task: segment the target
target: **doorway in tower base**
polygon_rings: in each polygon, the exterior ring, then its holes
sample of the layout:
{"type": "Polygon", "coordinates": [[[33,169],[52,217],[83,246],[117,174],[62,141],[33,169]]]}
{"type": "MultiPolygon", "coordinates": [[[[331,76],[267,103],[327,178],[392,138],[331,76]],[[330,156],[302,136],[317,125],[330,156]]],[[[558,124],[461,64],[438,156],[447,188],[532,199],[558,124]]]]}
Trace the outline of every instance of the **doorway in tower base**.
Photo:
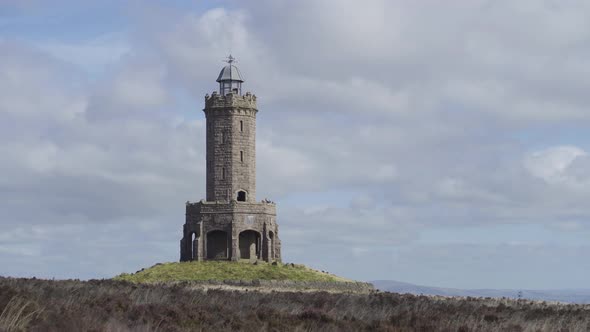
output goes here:
{"type": "Polygon", "coordinates": [[[240,259],[248,259],[252,260],[260,258],[260,244],[261,238],[260,233],[252,230],[247,230],[240,233],[239,238],[240,259]]]}
{"type": "Polygon", "coordinates": [[[274,233],[271,231],[269,231],[268,244],[268,256],[269,262],[272,261],[274,261],[274,233]]]}
{"type": "Polygon", "coordinates": [[[215,230],[207,233],[207,259],[214,260],[225,260],[229,258],[229,253],[228,255],[229,247],[229,242],[227,232],[219,230],[215,230]]]}

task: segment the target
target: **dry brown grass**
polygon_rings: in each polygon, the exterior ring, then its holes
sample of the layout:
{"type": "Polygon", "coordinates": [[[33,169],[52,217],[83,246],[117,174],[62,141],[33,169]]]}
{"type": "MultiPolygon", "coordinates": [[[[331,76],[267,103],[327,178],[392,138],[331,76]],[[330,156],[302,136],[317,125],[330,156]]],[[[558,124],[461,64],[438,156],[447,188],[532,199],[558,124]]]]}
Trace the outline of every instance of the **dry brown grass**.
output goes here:
{"type": "Polygon", "coordinates": [[[308,293],[288,292],[246,292],[215,290],[195,290],[182,284],[168,285],[148,285],[109,280],[75,281],[51,281],[45,280],[0,278],[0,330],[61,331],[294,331],[517,331],[547,331],[576,332],[590,330],[590,306],[557,304],[502,299],[450,298],[405,295],[390,293],[362,294],[338,294],[323,292],[308,293]]]}
{"type": "Polygon", "coordinates": [[[22,298],[18,296],[13,296],[4,307],[0,316],[0,330],[9,332],[14,331],[21,331],[25,330],[32,320],[36,318],[41,312],[36,302],[22,298]]]}

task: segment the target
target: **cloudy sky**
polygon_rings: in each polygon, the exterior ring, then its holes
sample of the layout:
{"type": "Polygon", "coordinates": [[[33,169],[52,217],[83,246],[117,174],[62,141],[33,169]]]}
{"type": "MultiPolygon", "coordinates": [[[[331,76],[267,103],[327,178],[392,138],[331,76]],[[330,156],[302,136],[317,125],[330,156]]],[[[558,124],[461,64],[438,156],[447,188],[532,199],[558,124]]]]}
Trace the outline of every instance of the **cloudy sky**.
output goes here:
{"type": "Polygon", "coordinates": [[[246,81],[245,88],[259,97],[257,156],[258,200],[267,197],[277,202],[284,261],[300,263],[359,280],[389,279],[436,286],[472,288],[590,288],[590,15],[590,3],[584,0],[328,1],[83,1],[0,0],[0,275],[69,278],[106,278],[161,262],[178,260],[185,201],[199,201],[205,194],[204,95],[216,89],[216,78],[229,51],[235,56],[246,81]]]}

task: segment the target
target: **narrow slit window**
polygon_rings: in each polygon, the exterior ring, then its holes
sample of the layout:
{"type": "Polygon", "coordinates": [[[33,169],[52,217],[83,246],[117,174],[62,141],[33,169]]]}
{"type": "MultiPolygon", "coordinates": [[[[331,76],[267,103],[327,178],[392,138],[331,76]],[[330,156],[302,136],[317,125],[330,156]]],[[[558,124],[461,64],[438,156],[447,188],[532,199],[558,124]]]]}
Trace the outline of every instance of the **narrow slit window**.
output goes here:
{"type": "Polygon", "coordinates": [[[240,131],[243,132],[243,122],[244,121],[240,120],[240,131]]]}
{"type": "Polygon", "coordinates": [[[243,162],[244,160],[244,155],[243,151],[240,151],[240,161],[243,162]]]}
{"type": "Polygon", "coordinates": [[[225,180],[226,176],[226,169],[224,168],[222,168],[222,173],[221,175],[223,180],[225,180]]]}

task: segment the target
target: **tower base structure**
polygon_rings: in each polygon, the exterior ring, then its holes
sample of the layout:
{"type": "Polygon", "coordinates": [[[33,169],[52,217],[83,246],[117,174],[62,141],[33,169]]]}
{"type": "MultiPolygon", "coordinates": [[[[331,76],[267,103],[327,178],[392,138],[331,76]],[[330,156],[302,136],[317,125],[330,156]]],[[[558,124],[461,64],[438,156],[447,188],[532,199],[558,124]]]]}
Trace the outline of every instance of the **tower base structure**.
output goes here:
{"type": "Polygon", "coordinates": [[[268,262],[281,261],[280,242],[278,235],[278,226],[276,222],[276,205],[271,201],[255,202],[239,202],[235,200],[228,202],[210,202],[203,200],[195,203],[186,202],[186,221],[183,227],[183,237],[180,242],[180,261],[227,260],[235,261],[242,260],[252,261],[261,260],[268,262]]]}

